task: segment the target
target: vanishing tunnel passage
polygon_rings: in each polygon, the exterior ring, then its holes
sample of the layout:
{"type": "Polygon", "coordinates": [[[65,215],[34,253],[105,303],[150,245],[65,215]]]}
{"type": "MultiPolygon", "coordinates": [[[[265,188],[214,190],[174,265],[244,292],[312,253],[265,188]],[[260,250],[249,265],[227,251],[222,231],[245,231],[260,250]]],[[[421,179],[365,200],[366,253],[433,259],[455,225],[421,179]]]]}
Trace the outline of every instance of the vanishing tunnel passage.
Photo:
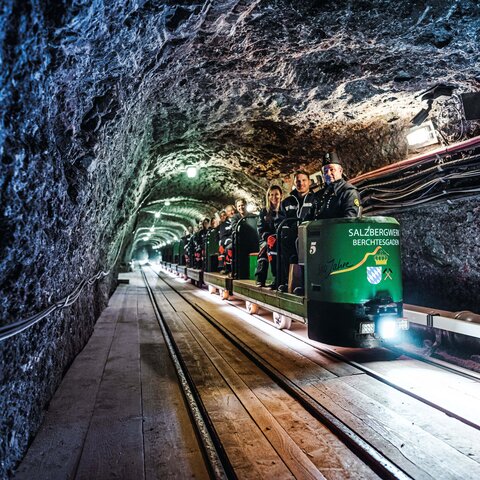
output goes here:
{"type": "Polygon", "coordinates": [[[480,107],[480,8],[477,1],[413,0],[334,1],[244,0],[97,2],[3,0],[0,12],[0,271],[1,385],[0,474],[8,475],[24,453],[65,370],[90,337],[96,321],[115,288],[118,271],[126,269],[133,255],[154,255],[160,246],[178,240],[187,229],[240,197],[259,210],[267,187],[275,182],[289,193],[294,169],[318,173],[324,152],[336,151],[350,180],[361,190],[366,214],[391,214],[401,222],[405,301],[434,308],[480,312],[478,218],[480,107]],[[187,167],[196,168],[196,177],[187,176],[187,167]],[[412,157],[418,159],[412,164],[395,165],[412,157]]]}

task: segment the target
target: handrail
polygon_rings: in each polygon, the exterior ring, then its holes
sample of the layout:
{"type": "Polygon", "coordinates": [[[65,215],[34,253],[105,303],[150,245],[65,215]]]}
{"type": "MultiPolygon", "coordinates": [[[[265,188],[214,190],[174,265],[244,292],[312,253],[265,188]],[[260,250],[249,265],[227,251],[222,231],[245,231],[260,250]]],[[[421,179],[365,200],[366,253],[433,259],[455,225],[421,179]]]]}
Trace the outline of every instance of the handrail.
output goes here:
{"type": "Polygon", "coordinates": [[[276,278],[277,286],[284,284],[288,282],[288,276],[287,279],[283,278],[285,272],[283,272],[281,259],[282,253],[282,245],[280,232],[281,232],[282,227],[288,223],[292,223],[296,222],[301,223],[302,219],[298,217],[288,217],[283,219],[278,225],[276,229],[277,243],[277,253],[276,257],[277,269],[277,276],[276,278]]]}

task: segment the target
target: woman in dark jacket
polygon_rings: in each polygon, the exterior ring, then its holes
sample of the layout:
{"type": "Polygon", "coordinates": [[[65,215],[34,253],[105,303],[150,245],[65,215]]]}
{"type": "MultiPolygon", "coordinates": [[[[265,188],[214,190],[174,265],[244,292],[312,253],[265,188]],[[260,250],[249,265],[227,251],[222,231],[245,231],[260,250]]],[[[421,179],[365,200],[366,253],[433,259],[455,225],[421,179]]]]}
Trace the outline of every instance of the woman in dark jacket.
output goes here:
{"type": "Polygon", "coordinates": [[[257,266],[255,274],[257,281],[257,286],[265,286],[265,282],[268,274],[268,266],[270,262],[273,276],[276,277],[276,238],[275,219],[277,218],[282,198],[282,189],[276,185],[271,185],[267,191],[266,196],[266,207],[261,210],[259,216],[257,224],[257,228],[259,236],[259,252],[257,262],[257,266]]]}

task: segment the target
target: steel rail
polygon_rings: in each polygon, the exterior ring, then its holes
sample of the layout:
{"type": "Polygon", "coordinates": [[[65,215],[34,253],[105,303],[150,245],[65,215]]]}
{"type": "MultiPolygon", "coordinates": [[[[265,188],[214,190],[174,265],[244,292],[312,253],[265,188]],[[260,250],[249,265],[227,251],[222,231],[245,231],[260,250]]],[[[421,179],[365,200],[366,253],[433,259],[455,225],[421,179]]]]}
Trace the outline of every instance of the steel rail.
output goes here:
{"type": "MultiPolygon", "coordinates": [[[[379,373],[357,362],[351,360],[346,356],[334,350],[324,346],[320,346],[297,335],[292,332],[284,332],[302,341],[315,348],[330,357],[348,364],[360,370],[369,376],[431,407],[475,429],[480,430],[480,425],[433,402],[418,394],[416,394],[406,388],[400,386],[393,381],[388,379],[385,375],[379,373]]],[[[473,376],[469,378],[474,380],[479,381],[478,377],[473,376]]],[[[441,366],[435,365],[439,368],[441,366]]]]}
{"type": "Polygon", "coordinates": [[[195,426],[212,477],[218,480],[237,479],[236,475],[225,452],[198,392],[178,349],[173,338],[173,336],[157,303],[152,289],[145,274],[143,267],[141,273],[157,320],[161,330],[170,356],[175,368],[182,390],[185,399],[195,426]]]}
{"type": "Polygon", "coordinates": [[[413,478],[405,472],[359,435],[312,397],[293,382],[275,367],[269,363],[235,335],[222,325],[200,306],[192,302],[164,277],[152,269],[161,279],[223,335],[238,349],[288,393],[315,418],[324,424],[344,442],[344,444],[380,476],[387,479],[400,479],[405,480],[413,478]]]}
{"type": "MultiPolygon", "coordinates": [[[[475,429],[480,430],[480,425],[437,404],[401,386],[390,380],[385,376],[361,364],[351,360],[347,357],[327,347],[320,347],[317,342],[311,341],[288,330],[284,330],[285,333],[315,348],[330,357],[348,364],[362,371],[371,377],[421,402],[475,429]]],[[[444,365],[439,362],[430,361],[419,356],[418,360],[423,362],[448,371],[475,381],[480,381],[480,375],[475,374],[475,372],[470,373],[458,369],[453,366],[444,365]]],[[[402,350],[398,350],[399,353],[414,358],[414,354],[402,350]]],[[[239,306],[229,301],[230,305],[241,310],[239,306]]],[[[255,318],[265,322],[265,320],[255,314],[255,318]]],[[[394,350],[388,347],[392,351],[394,350]]]]}
{"type": "Polygon", "coordinates": [[[454,364],[451,364],[445,361],[434,358],[429,357],[416,353],[405,350],[400,347],[390,346],[386,346],[387,349],[392,351],[396,354],[406,356],[449,372],[480,383],[480,373],[459,366],[454,364]]]}

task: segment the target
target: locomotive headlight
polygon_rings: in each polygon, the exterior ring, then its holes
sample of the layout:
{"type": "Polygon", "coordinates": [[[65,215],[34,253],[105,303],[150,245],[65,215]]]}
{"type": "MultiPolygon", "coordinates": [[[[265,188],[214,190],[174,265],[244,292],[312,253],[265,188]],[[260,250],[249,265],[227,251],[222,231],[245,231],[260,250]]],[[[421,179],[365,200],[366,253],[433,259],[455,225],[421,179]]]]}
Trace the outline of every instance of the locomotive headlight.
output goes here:
{"type": "Polygon", "coordinates": [[[394,338],[397,334],[398,331],[397,328],[396,320],[392,319],[383,319],[383,320],[379,322],[378,331],[379,336],[384,339],[390,339],[394,338]]]}

